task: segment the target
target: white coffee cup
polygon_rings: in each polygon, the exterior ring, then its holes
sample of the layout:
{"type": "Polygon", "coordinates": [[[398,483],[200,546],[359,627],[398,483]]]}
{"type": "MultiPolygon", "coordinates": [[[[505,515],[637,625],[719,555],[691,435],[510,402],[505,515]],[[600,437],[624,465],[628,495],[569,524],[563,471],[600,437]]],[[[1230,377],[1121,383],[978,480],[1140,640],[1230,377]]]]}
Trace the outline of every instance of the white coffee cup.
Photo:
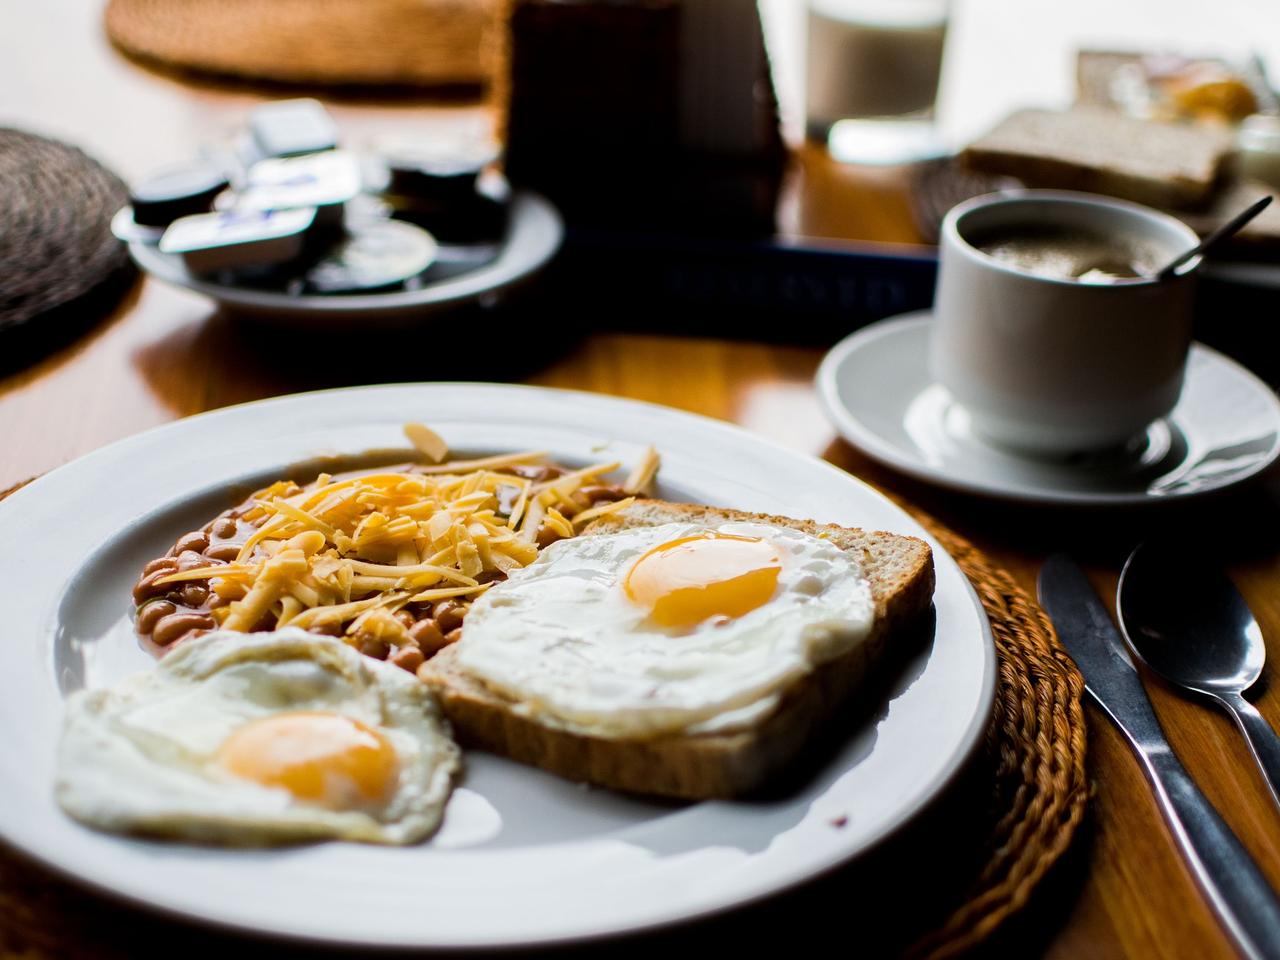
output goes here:
{"type": "Polygon", "coordinates": [[[1138,204],[1071,191],[1027,190],[978,197],[954,207],[943,221],[930,364],[934,376],[968,412],[974,431],[994,443],[1032,454],[1058,456],[1122,446],[1172,410],[1180,394],[1191,335],[1196,258],[1167,280],[1136,278],[1100,283],[1038,275],[982,252],[972,242],[994,231],[1039,230],[1046,225],[1135,240],[1161,265],[1198,243],[1196,233],[1175,218],[1138,204]]]}

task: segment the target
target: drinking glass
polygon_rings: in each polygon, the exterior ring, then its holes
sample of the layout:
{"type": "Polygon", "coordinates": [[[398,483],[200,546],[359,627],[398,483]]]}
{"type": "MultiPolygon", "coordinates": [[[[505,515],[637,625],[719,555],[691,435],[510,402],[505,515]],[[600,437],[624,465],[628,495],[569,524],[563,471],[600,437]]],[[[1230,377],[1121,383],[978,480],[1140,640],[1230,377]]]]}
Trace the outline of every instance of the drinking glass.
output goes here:
{"type": "Polygon", "coordinates": [[[806,127],[809,138],[826,144],[833,157],[844,162],[892,164],[922,159],[940,152],[933,120],[948,19],[948,0],[807,0],[806,127]]]}

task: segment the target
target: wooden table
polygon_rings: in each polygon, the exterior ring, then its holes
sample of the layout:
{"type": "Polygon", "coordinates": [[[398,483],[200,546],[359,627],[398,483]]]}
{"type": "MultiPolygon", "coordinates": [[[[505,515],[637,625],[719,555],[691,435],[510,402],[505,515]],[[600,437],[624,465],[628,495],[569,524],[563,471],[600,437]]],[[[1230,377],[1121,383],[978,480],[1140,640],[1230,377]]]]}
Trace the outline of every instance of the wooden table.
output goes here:
{"type": "MultiPolygon", "coordinates": [[[[1280,557],[1277,553],[1277,500],[1274,482],[1208,506],[1150,516],[1075,514],[1004,508],[926,489],[877,467],[835,438],[809,387],[821,350],[759,343],[601,332],[561,344],[534,368],[515,372],[526,382],[586,389],[652,401],[736,422],[799,451],[821,456],[928,509],[981,546],[1031,590],[1040,562],[1050,550],[1069,548],[1089,562],[1100,588],[1110,593],[1126,549],[1150,526],[1181,526],[1190,551],[1213,538],[1263,625],[1274,663],[1280,661],[1280,557]]],[[[317,351],[305,371],[252,359],[256,333],[217,314],[199,297],[147,280],[103,322],[76,342],[0,380],[0,489],[60,465],[105,443],[168,420],[224,405],[303,389],[359,382],[360,372],[343,369],[340,343],[317,351]]],[[[1065,958],[1199,958],[1230,955],[1230,948],[1183,868],[1130,753],[1097,711],[1090,708],[1090,768],[1097,789],[1070,865],[1046,884],[1000,947],[1007,955],[1065,958]]],[[[70,139],[129,177],[190,155],[211,133],[230,129],[261,96],[247,89],[192,85],[150,73],[116,56],[100,34],[95,0],[64,1],[56,5],[10,4],[0,19],[0,122],[70,139]]],[[[1148,687],[1176,751],[1277,887],[1280,883],[1280,822],[1243,744],[1225,717],[1152,684],[1148,687]]],[[[914,240],[899,177],[835,169],[812,150],[801,154],[807,180],[794,228],[828,236],[914,240]]],[[[356,138],[381,129],[485,122],[473,109],[400,100],[390,104],[339,102],[332,108],[341,126],[356,138]]],[[[1266,684],[1256,702],[1269,720],[1280,725],[1280,689],[1266,684]]],[[[445,368],[427,361],[415,378],[484,376],[484,370],[445,368]]]]}

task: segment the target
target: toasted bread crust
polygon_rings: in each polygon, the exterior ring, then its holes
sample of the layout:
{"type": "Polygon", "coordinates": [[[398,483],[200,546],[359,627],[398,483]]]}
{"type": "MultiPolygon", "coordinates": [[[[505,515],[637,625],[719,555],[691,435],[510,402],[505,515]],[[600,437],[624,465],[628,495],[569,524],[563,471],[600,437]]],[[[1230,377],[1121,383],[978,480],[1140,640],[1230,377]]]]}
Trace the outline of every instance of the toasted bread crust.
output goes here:
{"type": "Polygon", "coordinates": [[[785,690],[778,708],[753,726],[735,731],[625,739],[595,737],[551,727],[512,711],[513,702],[456,668],[456,650],[449,647],[421,666],[418,675],[436,691],[460,741],[570,778],[626,791],[689,799],[737,796],[758,788],[784,769],[854,694],[893,641],[929,610],[935,583],[930,546],[916,538],[689,504],[641,500],[626,510],[589,525],[584,536],[670,522],[718,523],[740,521],[766,523],[826,537],[843,549],[857,551],[870,584],[877,617],[866,640],[844,655],[820,665],[785,690]]]}
{"type": "Polygon", "coordinates": [[[1020,178],[1032,186],[1091,191],[1153,205],[1177,208],[1200,205],[1209,199],[1232,148],[1231,133],[1209,127],[1146,121],[1102,108],[1086,106],[1057,111],[1029,108],[1015,112],[961,153],[962,163],[977,171],[1020,178]]]}

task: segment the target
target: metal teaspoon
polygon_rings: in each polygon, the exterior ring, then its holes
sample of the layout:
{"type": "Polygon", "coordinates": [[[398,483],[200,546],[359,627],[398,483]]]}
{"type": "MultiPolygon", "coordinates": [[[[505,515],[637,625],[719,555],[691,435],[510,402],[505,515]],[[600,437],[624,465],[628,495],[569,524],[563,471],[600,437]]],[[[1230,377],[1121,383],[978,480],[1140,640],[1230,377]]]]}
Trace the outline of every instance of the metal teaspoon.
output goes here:
{"type": "Polygon", "coordinates": [[[1125,564],[1117,592],[1117,609],[1126,643],[1137,657],[1171,684],[1213,699],[1233,715],[1268,784],[1273,800],[1280,806],[1280,739],[1253,705],[1241,695],[1259,679],[1266,655],[1261,629],[1244,600],[1230,580],[1219,570],[1189,558],[1187,552],[1145,543],[1134,550],[1125,564]]]}
{"type": "Polygon", "coordinates": [[[1156,272],[1155,276],[1156,280],[1164,280],[1170,277],[1184,264],[1193,258],[1206,253],[1238,232],[1271,203],[1272,197],[1268,195],[1255,202],[1208,235],[1194,247],[1180,255],[1156,272]]]}

